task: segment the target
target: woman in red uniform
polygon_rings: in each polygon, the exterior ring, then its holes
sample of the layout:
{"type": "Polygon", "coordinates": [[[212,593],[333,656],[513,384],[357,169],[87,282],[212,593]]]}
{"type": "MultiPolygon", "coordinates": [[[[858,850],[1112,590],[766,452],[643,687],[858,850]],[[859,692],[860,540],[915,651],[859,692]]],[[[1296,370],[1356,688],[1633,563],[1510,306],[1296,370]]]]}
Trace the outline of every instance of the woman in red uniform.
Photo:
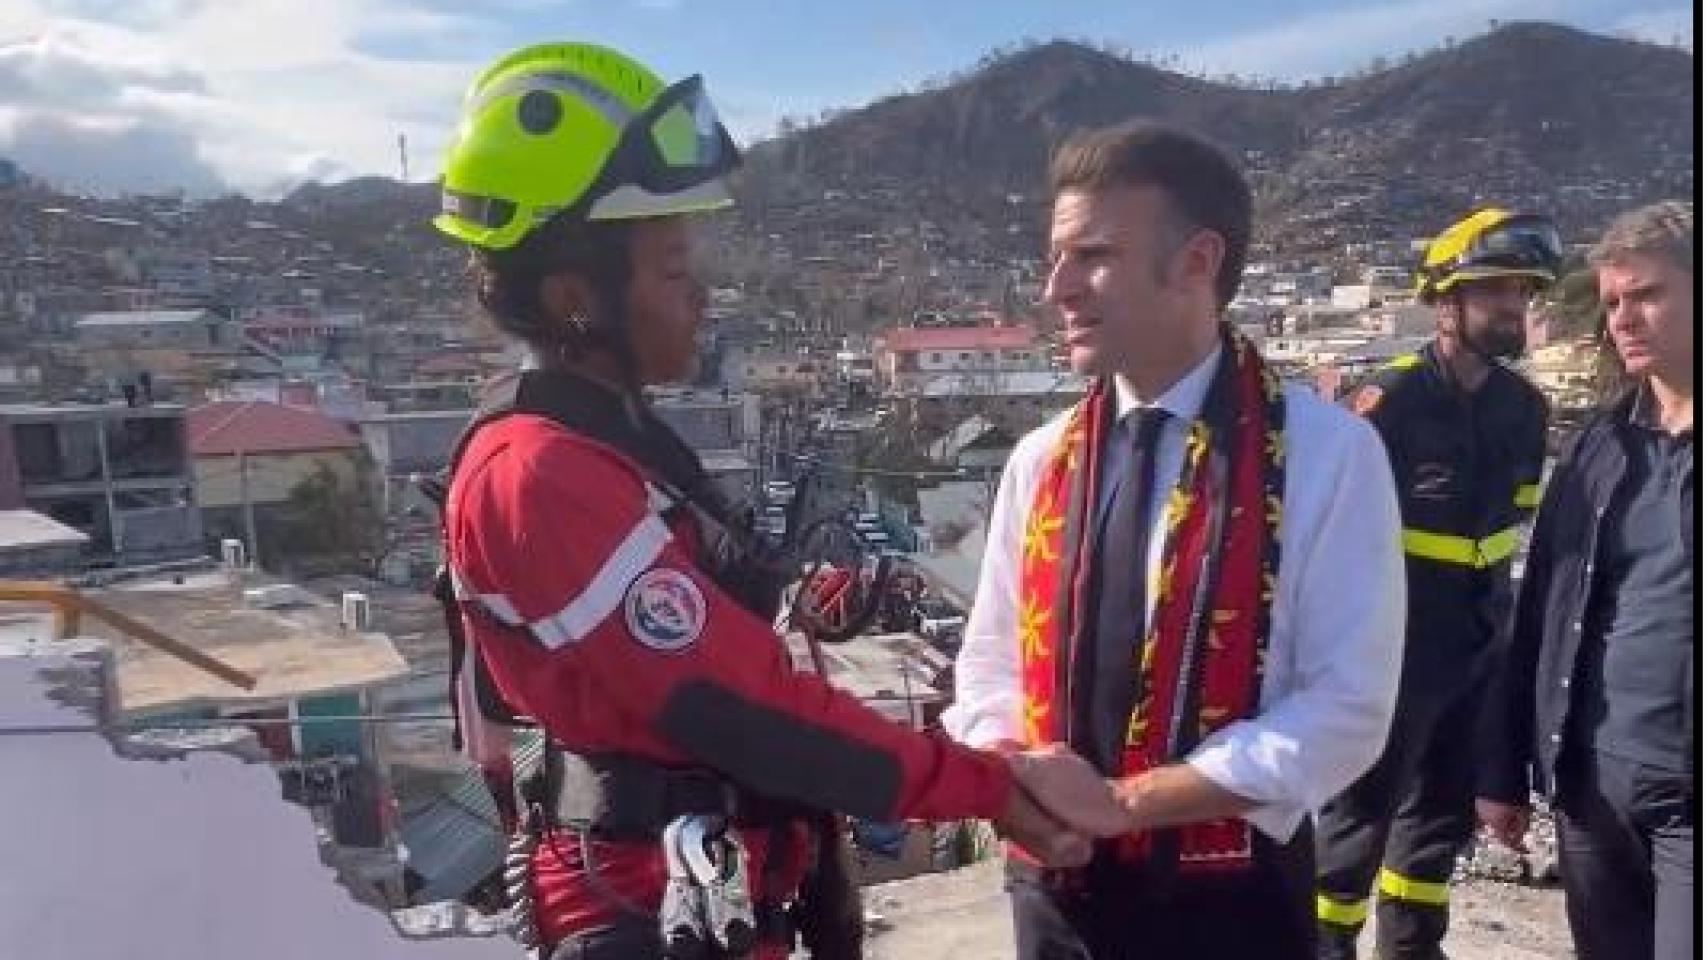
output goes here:
{"type": "Polygon", "coordinates": [[[1090,768],[1063,754],[1006,755],[977,751],[888,722],[815,676],[796,673],[769,625],[774,595],[693,453],[647,410],[640,388],[689,374],[706,291],[696,271],[691,217],[731,202],[723,180],[739,159],[695,77],[666,88],[648,69],[605,47],[565,43],[529,47],[501,59],[473,84],[446,165],[439,229],[470,246],[480,302],[497,325],[528,347],[530,362],[457,450],[445,516],[447,557],[471,657],[507,707],[536,721],[550,737],[553,778],[529,800],[542,816],[526,889],[539,939],[553,957],[664,957],[657,914],[668,872],[659,835],[669,820],[696,813],[724,816],[745,850],[763,957],[784,957],[793,931],[786,918],[809,864],[808,826],[831,810],[877,820],[987,818],[1043,858],[1068,863],[1088,855],[1087,836],[1122,832],[1126,816],[1090,768]]]}

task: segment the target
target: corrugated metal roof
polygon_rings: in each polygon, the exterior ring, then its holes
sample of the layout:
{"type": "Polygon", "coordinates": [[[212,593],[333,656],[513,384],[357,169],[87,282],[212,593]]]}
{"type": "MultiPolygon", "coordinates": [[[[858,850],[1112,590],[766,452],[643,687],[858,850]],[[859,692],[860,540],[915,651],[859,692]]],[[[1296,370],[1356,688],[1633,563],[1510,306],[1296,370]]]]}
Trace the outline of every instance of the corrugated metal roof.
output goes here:
{"type": "MultiPolygon", "coordinates": [[[[424,882],[416,898],[423,901],[459,899],[502,865],[508,842],[501,828],[497,808],[477,769],[470,768],[447,784],[436,796],[416,812],[405,814],[400,832],[403,843],[409,851],[408,865],[424,882]]],[[[533,731],[519,731],[514,736],[513,761],[518,769],[528,769],[539,761],[544,739],[533,731]]]]}
{"type": "Polygon", "coordinates": [[[495,806],[478,773],[470,770],[448,793],[442,794],[419,812],[405,818],[399,835],[409,852],[408,865],[424,882],[416,897],[424,901],[459,899],[502,865],[506,846],[495,806]]]}

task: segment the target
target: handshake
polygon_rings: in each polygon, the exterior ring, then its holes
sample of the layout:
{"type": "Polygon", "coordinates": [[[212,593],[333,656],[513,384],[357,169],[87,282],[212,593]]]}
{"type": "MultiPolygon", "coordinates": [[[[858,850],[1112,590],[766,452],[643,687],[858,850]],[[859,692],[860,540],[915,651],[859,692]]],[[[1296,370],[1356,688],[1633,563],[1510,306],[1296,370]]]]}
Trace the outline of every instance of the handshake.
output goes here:
{"type": "Polygon", "coordinates": [[[1142,829],[1124,783],[1106,781],[1093,766],[1062,743],[1024,750],[1010,744],[996,748],[1006,757],[1017,784],[1001,817],[994,822],[998,833],[1012,841],[1049,868],[1066,868],[1084,865],[1092,855],[1092,840],[1118,836],[1142,829]]]}

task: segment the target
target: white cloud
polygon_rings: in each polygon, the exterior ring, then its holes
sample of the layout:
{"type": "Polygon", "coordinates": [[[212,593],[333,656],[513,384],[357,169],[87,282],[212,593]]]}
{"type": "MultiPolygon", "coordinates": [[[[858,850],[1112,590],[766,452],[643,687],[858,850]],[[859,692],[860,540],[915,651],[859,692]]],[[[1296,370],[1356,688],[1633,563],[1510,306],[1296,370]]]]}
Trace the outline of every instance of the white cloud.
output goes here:
{"type": "Polygon", "coordinates": [[[195,196],[220,192],[224,181],[201,154],[192,136],[185,131],[138,123],[73,120],[51,115],[0,115],[0,141],[9,144],[4,152],[26,170],[63,189],[79,189],[98,182],[109,192],[168,193],[180,190],[195,196]]]}
{"type": "Polygon", "coordinates": [[[397,135],[408,136],[412,177],[433,176],[463,91],[496,41],[491,23],[411,7],[408,0],[144,0],[7,0],[0,19],[0,152],[66,186],[98,192],[137,190],[181,176],[183,187],[197,193],[233,188],[268,196],[308,178],[334,178],[372,172],[397,173],[397,135]],[[369,51],[375,48],[451,52],[447,55],[396,60],[369,51]]]}
{"type": "Polygon", "coordinates": [[[1678,6],[1639,11],[1626,15],[1614,24],[1612,32],[1655,43],[1668,45],[1678,41],[1684,49],[1692,51],[1694,47],[1695,11],[1693,6],[1678,6]]]}

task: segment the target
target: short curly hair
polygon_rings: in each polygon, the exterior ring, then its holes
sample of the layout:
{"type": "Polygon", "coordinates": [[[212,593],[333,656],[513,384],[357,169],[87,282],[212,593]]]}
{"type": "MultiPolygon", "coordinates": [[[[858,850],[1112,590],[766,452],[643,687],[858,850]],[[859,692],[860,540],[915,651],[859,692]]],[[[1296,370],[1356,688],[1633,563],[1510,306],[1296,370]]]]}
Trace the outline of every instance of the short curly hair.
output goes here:
{"type": "Polygon", "coordinates": [[[621,316],[626,288],[632,271],[631,252],[632,220],[607,221],[553,220],[540,225],[514,247],[499,251],[474,249],[470,263],[477,301],[493,323],[501,330],[539,351],[576,355],[600,345],[609,319],[621,316]],[[574,272],[587,280],[598,302],[592,308],[602,314],[577,325],[562,317],[549,316],[540,297],[544,279],[560,272],[574,272]]]}

